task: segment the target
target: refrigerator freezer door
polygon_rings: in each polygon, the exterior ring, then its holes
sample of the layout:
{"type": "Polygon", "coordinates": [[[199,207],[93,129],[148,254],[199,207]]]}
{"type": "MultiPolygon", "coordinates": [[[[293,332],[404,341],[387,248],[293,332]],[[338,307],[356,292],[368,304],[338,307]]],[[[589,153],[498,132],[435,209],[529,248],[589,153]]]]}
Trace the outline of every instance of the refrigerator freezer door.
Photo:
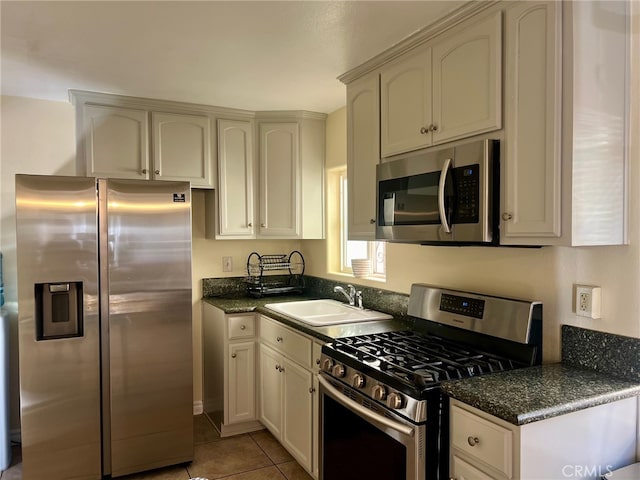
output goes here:
{"type": "Polygon", "coordinates": [[[19,342],[23,480],[101,479],[100,383],[98,305],[98,269],[97,200],[95,178],[16,175],[16,217],[19,315],[19,342]],[[77,281],[82,287],[82,306],[83,327],[81,337],[36,340],[35,284],[64,284],[77,281]]]}
{"type": "Polygon", "coordinates": [[[191,225],[190,186],[187,182],[147,181],[110,179],[99,181],[101,225],[104,219],[102,208],[107,208],[107,231],[101,233],[101,253],[108,255],[108,280],[108,292],[101,291],[103,296],[108,293],[108,324],[109,336],[103,336],[103,348],[108,351],[110,407],[110,433],[111,473],[113,477],[167,465],[191,461],[193,457],[193,400],[191,307],[191,225]]]}

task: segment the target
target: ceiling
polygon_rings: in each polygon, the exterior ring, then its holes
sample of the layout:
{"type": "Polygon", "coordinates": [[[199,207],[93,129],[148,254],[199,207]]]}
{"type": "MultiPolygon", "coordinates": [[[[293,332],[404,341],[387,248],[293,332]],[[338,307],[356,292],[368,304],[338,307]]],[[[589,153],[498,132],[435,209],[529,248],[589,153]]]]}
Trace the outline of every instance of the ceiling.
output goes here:
{"type": "Polygon", "coordinates": [[[1,66],[2,94],[62,101],[68,101],[68,89],[79,89],[255,110],[302,109],[329,113],[345,105],[345,87],[336,78],[461,5],[463,1],[146,1],[99,1],[39,2],[2,0],[0,4],[1,28],[1,66]]]}

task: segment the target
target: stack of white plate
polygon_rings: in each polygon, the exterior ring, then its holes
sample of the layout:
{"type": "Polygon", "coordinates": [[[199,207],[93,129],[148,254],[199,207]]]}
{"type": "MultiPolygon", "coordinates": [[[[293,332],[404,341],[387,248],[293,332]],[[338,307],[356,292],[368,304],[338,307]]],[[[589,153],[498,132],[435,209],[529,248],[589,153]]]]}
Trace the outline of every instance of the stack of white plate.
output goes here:
{"type": "Polygon", "coordinates": [[[371,261],[368,259],[352,259],[351,263],[354,277],[359,278],[366,277],[371,275],[371,261]]]}

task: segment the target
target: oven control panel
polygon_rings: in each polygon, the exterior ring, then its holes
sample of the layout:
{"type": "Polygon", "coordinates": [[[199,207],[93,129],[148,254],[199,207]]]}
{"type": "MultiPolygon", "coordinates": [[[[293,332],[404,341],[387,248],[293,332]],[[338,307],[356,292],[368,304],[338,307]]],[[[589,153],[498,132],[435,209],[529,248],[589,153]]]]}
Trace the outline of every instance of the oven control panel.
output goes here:
{"type": "Polygon", "coordinates": [[[483,318],[485,304],[485,300],[481,299],[460,296],[444,293],[442,293],[440,303],[440,310],[443,311],[463,315],[480,319],[483,318]]]}

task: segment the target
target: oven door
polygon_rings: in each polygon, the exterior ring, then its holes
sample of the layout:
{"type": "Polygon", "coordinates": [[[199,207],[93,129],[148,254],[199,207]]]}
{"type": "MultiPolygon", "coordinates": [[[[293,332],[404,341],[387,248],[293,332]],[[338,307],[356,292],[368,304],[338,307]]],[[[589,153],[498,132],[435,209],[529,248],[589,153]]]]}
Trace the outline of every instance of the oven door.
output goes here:
{"type": "Polygon", "coordinates": [[[383,478],[387,480],[425,480],[425,425],[416,425],[396,415],[391,411],[379,406],[346,385],[327,377],[321,372],[319,376],[320,410],[320,447],[319,464],[320,480],[351,480],[361,478],[383,478]]]}

